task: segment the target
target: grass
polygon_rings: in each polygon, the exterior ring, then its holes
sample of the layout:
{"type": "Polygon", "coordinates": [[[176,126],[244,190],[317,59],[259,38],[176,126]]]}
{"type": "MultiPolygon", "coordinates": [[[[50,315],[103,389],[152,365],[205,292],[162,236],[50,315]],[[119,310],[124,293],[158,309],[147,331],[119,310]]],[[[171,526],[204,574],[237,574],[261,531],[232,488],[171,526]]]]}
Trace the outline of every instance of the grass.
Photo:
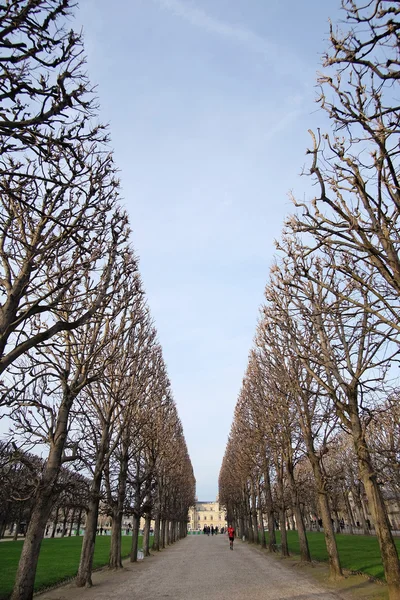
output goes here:
{"type": "MultiPolygon", "coordinates": [[[[83,537],[66,537],[64,538],[52,538],[43,540],[40,553],[35,581],[35,591],[42,589],[75,576],[78,569],[83,537]]],[[[0,600],[7,598],[12,592],[19,559],[23,544],[23,540],[19,541],[8,541],[0,543],[0,600]]],[[[96,541],[93,564],[93,570],[108,564],[111,536],[97,536],[96,541]]],[[[122,557],[128,557],[132,541],[132,536],[122,536],[122,557]]],[[[142,537],[139,536],[139,548],[142,549],[142,537]]]]}
{"type": "MultiPolygon", "coordinates": [[[[384,574],[379,547],[378,541],[375,536],[352,535],[340,534],[336,537],[340,560],[343,568],[352,571],[361,572],[372,576],[376,578],[384,580],[384,574]]],[[[307,536],[312,559],[319,561],[328,561],[328,556],[323,533],[313,532],[307,532],[307,536]]],[[[288,540],[289,550],[291,554],[300,554],[299,544],[297,532],[293,531],[288,531],[288,540]]],[[[400,540],[395,538],[398,553],[400,556],[400,540]]],[[[280,532],[277,530],[277,543],[280,544],[280,532]]],[[[268,543],[268,533],[266,533],[266,538],[268,543]]]]}

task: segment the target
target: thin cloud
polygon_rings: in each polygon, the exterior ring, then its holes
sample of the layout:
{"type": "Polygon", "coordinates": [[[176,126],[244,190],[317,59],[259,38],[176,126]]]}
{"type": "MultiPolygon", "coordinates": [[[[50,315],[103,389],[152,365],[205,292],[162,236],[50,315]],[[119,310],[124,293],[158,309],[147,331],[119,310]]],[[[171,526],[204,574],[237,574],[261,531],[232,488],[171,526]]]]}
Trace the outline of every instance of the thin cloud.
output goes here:
{"type": "Polygon", "coordinates": [[[209,15],[205,12],[194,5],[180,0],[156,0],[157,4],[167,10],[188,21],[193,25],[207,31],[243,44],[247,46],[251,50],[265,54],[272,52],[276,52],[276,47],[257,34],[250,30],[221,21],[209,15]]]}
{"type": "Polygon", "coordinates": [[[286,52],[284,48],[273,43],[258,34],[247,28],[228,23],[215,18],[193,4],[182,0],[154,0],[161,8],[170,12],[192,24],[192,25],[210,33],[232,41],[245,47],[249,50],[262,55],[270,64],[274,65],[276,70],[294,73],[300,68],[300,62],[297,57],[286,52]]]}

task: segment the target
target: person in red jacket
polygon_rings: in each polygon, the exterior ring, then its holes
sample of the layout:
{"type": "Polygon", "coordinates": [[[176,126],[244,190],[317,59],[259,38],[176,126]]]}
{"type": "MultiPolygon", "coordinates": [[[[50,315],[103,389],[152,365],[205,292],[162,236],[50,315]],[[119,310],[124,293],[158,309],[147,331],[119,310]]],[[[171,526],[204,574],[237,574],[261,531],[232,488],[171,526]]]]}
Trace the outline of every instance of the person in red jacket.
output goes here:
{"type": "Polygon", "coordinates": [[[232,525],[230,525],[227,530],[230,543],[230,549],[233,550],[233,544],[235,536],[235,531],[232,525]]]}

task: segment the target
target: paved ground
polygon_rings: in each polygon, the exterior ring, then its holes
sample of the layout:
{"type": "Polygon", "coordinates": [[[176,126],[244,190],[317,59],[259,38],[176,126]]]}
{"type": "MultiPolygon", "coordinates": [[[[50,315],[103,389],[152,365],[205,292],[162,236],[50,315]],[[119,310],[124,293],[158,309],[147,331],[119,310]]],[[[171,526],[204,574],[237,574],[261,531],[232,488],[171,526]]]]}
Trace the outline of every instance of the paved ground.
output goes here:
{"type": "Polygon", "coordinates": [[[187,537],[166,550],[134,565],[129,564],[122,572],[103,571],[94,575],[94,587],[89,589],[78,589],[72,585],[39,595],[40,600],[156,600],[168,598],[172,600],[337,600],[338,596],[309,581],[301,572],[273,559],[244,543],[236,541],[234,550],[230,551],[227,537],[220,535],[212,537],[201,535],[187,537]]]}

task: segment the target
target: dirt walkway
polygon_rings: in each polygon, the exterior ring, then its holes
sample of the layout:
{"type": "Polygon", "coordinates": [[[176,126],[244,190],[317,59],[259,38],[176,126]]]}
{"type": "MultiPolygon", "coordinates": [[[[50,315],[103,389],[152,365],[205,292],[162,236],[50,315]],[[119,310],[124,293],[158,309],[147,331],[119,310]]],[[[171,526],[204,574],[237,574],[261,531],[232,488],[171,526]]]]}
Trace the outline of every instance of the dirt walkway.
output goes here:
{"type": "Polygon", "coordinates": [[[115,573],[104,571],[94,574],[94,588],[79,590],[71,584],[43,594],[36,598],[42,600],[154,600],[168,598],[174,600],[338,600],[336,595],[311,582],[300,573],[278,562],[240,542],[235,542],[235,548],[231,552],[226,536],[189,536],[166,550],[134,565],[128,564],[122,572],[115,573]]]}

